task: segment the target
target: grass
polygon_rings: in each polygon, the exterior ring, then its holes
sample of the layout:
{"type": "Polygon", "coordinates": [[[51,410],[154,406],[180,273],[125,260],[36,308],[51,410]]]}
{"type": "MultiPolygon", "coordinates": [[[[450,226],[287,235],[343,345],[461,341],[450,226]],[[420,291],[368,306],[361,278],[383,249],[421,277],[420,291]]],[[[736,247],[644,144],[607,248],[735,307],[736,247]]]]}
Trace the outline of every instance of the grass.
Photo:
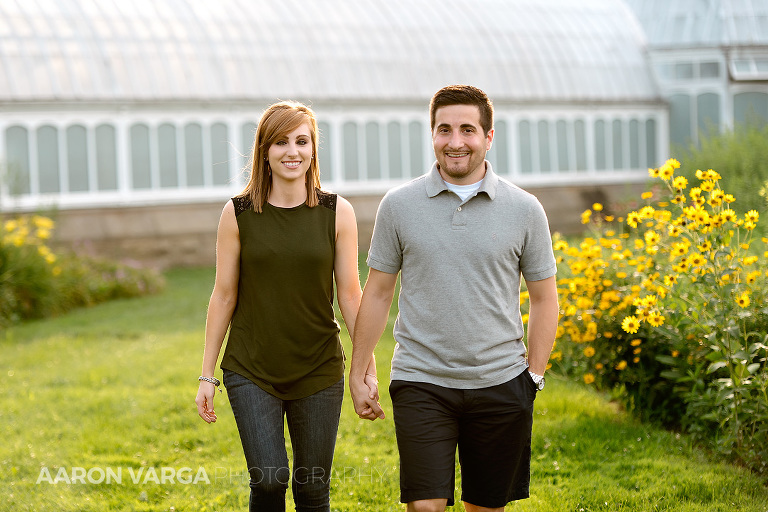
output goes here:
{"type": "MultiPolygon", "coordinates": [[[[159,296],[114,301],[49,320],[31,322],[0,333],[0,373],[5,390],[0,396],[0,510],[115,511],[232,511],[247,509],[248,491],[244,459],[226,393],[217,396],[218,423],[209,426],[197,417],[194,401],[202,351],[204,315],[213,280],[213,269],[176,270],[169,273],[167,290],[159,296]],[[37,483],[46,467],[51,478],[37,483]],[[110,471],[111,482],[96,483],[110,471]]],[[[537,397],[534,429],[531,498],[508,506],[510,511],[730,511],[768,512],[768,490],[758,478],[737,467],[713,460],[707,453],[695,449],[686,437],[634,421],[603,396],[576,383],[549,378],[546,390],[537,397]]],[[[400,511],[397,452],[391,419],[371,423],[357,419],[347,395],[342,414],[332,480],[332,509],[342,511],[400,511]]],[[[389,330],[377,349],[380,379],[385,383],[394,344],[389,330]]],[[[385,388],[381,399],[387,413],[392,411],[385,388]]],[[[343,341],[348,355],[352,352],[346,334],[343,341]]]]}

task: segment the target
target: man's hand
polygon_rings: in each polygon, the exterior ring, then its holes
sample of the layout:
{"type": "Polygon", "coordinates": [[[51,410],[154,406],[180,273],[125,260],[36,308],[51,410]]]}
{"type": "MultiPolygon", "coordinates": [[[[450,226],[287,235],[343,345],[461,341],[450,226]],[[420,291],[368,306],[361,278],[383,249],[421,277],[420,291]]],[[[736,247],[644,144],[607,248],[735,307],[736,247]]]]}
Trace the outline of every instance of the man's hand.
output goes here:
{"type": "Polygon", "coordinates": [[[378,382],[374,376],[366,374],[362,379],[350,377],[350,390],[354,405],[355,411],[361,419],[367,419],[372,421],[378,418],[384,419],[385,415],[378,401],[378,382]]]}

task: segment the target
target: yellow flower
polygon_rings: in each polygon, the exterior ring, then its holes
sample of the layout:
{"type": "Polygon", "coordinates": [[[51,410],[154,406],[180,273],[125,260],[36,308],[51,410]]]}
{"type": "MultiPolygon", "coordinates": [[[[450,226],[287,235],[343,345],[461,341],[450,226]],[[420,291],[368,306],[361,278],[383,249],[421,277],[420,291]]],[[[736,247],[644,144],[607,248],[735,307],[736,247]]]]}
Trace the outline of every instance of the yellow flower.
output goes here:
{"type": "Polygon", "coordinates": [[[604,367],[605,366],[601,363],[597,363],[595,366],[595,369],[598,370],[602,370],[604,367]]]}
{"type": "Polygon", "coordinates": [[[581,223],[584,224],[588,224],[590,221],[591,216],[593,211],[589,210],[585,210],[581,215],[581,223]]]}
{"type": "Polygon", "coordinates": [[[635,347],[639,346],[642,342],[642,340],[640,339],[635,339],[630,342],[631,347],[632,346],[635,347]]]}
{"type": "Polygon", "coordinates": [[[668,228],[668,232],[670,236],[674,237],[678,237],[681,233],[682,231],[680,227],[676,225],[669,225],[668,228]]]}
{"type": "Polygon", "coordinates": [[[737,295],[736,301],[738,305],[742,308],[747,308],[750,304],[750,300],[748,292],[745,291],[745,292],[738,296],[737,295]]]}
{"type": "Polygon", "coordinates": [[[674,170],[673,167],[665,163],[659,170],[659,178],[665,181],[671,180],[674,174],[674,170]]]}
{"type": "Polygon", "coordinates": [[[655,178],[659,177],[659,169],[655,168],[649,168],[648,171],[650,177],[655,178]]]}
{"type": "Polygon", "coordinates": [[[590,384],[594,383],[595,380],[595,376],[593,374],[589,373],[588,373],[583,376],[584,383],[586,384],[590,384]]]}
{"type": "Polygon", "coordinates": [[[653,192],[648,191],[641,194],[641,198],[645,200],[651,199],[653,196],[653,192]]]}
{"type": "Polygon", "coordinates": [[[731,209],[726,209],[721,212],[721,216],[722,220],[726,222],[733,221],[736,219],[736,212],[731,209]]]}
{"type": "Polygon", "coordinates": [[[679,176],[674,178],[673,183],[673,187],[679,190],[685,189],[686,188],[688,184],[688,180],[684,177],[683,176],[679,176]]]}
{"type": "Polygon", "coordinates": [[[665,317],[659,313],[654,311],[649,314],[647,320],[649,324],[655,327],[658,327],[664,324],[665,317]]]}
{"type": "Polygon", "coordinates": [[[627,216],[627,224],[634,228],[636,228],[638,224],[638,223],[641,219],[639,214],[636,212],[630,212],[627,216]]]}
{"type": "Polygon", "coordinates": [[[583,352],[585,356],[585,357],[589,358],[595,355],[595,350],[593,347],[589,346],[585,348],[583,352]]]}
{"type": "Polygon", "coordinates": [[[673,158],[671,158],[667,160],[666,163],[675,169],[680,168],[681,165],[679,161],[673,158]]]}
{"type": "Polygon", "coordinates": [[[622,322],[622,329],[626,332],[632,334],[636,333],[639,328],[639,323],[638,319],[634,316],[631,315],[624,318],[622,322]]]}
{"type": "Polygon", "coordinates": [[[676,358],[677,357],[679,356],[679,351],[675,350],[674,350],[671,352],[671,356],[676,358]]]}
{"type": "Polygon", "coordinates": [[[598,212],[603,210],[603,205],[599,203],[595,203],[591,206],[593,210],[598,212]]]}
{"type": "Polygon", "coordinates": [[[615,367],[615,369],[621,371],[627,368],[627,362],[623,360],[622,359],[615,367]]]}

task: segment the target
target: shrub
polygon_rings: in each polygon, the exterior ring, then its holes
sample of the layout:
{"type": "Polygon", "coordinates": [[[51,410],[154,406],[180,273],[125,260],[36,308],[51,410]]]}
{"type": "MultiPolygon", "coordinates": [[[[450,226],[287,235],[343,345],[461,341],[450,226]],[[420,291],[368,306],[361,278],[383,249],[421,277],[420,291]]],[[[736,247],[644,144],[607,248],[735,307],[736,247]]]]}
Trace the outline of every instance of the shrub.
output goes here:
{"type": "Polygon", "coordinates": [[[41,318],[62,313],[76,307],[93,304],[115,298],[136,296],[159,291],[165,285],[162,276],[154,270],[134,267],[123,263],[77,255],[71,252],[53,252],[47,244],[55,225],[50,218],[35,215],[15,218],[5,221],[0,232],[0,328],[26,319],[41,318]]]}
{"type": "Polygon", "coordinates": [[[768,333],[768,309],[764,301],[768,275],[757,262],[768,254],[757,255],[752,243],[760,213],[753,209],[740,216],[731,207],[736,198],[719,188],[720,175],[712,170],[695,172],[698,185],[689,189],[687,177],[674,175],[680,164],[672,160],[649,172],[662,183],[642,196],[645,205],[619,219],[603,216],[601,204],[584,213],[581,220],[590,225],[589,236],[575,245],[556,237],[554,246],[561,269],[559,282],[562,316],[552,364],[561,371],[581,378],[586,382],[614,392],[630,409],[647,419],[682,427],[723,454],[736,458],[755,470],[768,474],[768,333]]]}

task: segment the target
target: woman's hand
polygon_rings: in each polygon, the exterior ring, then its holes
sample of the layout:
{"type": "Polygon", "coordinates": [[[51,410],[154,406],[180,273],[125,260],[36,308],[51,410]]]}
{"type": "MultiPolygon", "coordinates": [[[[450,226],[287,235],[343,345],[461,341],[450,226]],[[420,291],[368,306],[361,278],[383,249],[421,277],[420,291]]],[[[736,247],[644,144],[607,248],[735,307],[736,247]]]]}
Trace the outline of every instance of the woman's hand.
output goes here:
{"type": "Polygon", "coordinates": [[[214,411],[214,405],[215,387],[213,383],[205,381],[200,381],[199,388],[195,401],[197,405],[198,413],[201,418],[208,423],[216,423],[217,417],[214,411]]]}

